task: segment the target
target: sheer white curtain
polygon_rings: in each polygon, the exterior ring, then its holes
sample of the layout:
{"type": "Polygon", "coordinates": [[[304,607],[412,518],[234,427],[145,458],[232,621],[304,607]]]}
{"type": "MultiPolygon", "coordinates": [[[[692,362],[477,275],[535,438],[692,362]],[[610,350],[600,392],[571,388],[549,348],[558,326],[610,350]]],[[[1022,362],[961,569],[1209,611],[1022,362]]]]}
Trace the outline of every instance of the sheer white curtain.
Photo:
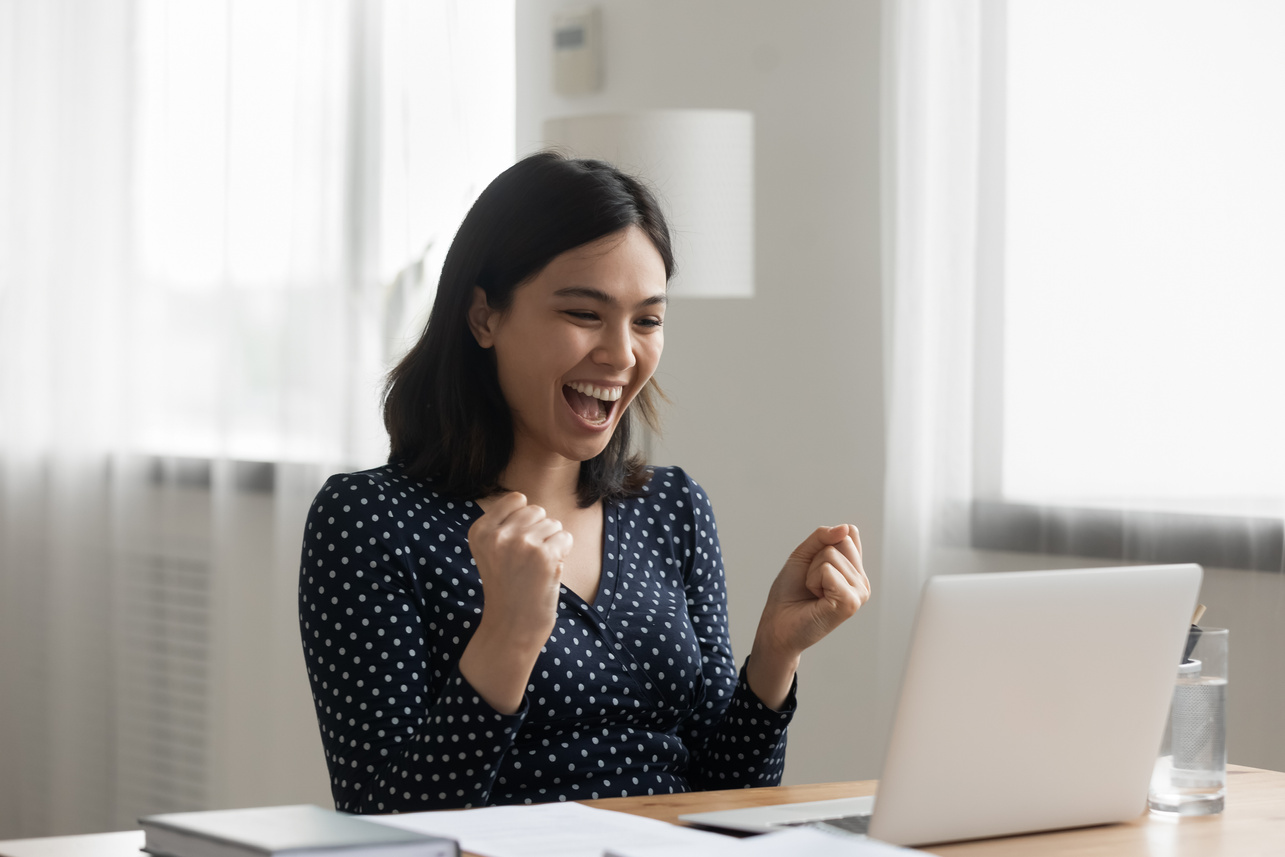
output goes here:
{"type": "Polygon", "coordinates": [[[109,452],[121,435],[119,411],[126,317],[130,116],[129,3],[8,3],[0,5],[0,102],[4,148],[0,166],[0,475],[0,588],[0,768],[12,773],[0,787],[0,831],[13,835],[57,829],[84,807],[85,815],[104,820],[114,759],[110,753],[113,615],[101,607],[111,601],[112,581],[103,561],[111,527],[107,477],[109,452]]]}
{"type": "Polygon", "coordinates": [[[1248,1],[1211,8],[1198,2],[1006,3],[1002,0],[887,0],[885,4],[885,352],[888,445],[883,575],[879,585],[881,700],[891,706],[920,589],[927,576],[947,570],[1198,561],[1207,568],[1200,600],[1210,606],[1204,622],[1233,628],[1243,693],[1251,698],[1231,713],[1233,752],[1259,766],[1279,767],[1285,575],[1281,575],[1279,443],[1275,320],[1280,278],[1271,274],[1282,207],[1279,111],[1273,110],[1285,72],[1278,47],[1285,20],[1277,4],[1248,1]],[[968,549],[969,539],[1007,555],[968,549]],[[1193,50],[1208,60],[1193,67],[1193,50]]]}
{"type": "Polygon", "coordinates": [[[974,324],[978,273],[979,179],[980,153],[983,0],[888,0],[884,4],[885,98],[884,131],[884,276],[887,454],[883,574],[880,585],[881,697],[892,705],[921,585],[928,576],[941,568],[939,553],[944,546],[965,544],[972,491],[974,324]]]}
{"type": "Polygon", "coordinates": [[[423,322],[442,255],[468,204],[513,157],[512,0],[356,1],[348,0],[0,0],[0,427],[0,771],[0,838],[121,828],[145,811],[329,799],[297,637],[295,597],[299,545],[308,502],[329,471],[380,464],[387,450],[377,409],[381,375],[423,322]]]}

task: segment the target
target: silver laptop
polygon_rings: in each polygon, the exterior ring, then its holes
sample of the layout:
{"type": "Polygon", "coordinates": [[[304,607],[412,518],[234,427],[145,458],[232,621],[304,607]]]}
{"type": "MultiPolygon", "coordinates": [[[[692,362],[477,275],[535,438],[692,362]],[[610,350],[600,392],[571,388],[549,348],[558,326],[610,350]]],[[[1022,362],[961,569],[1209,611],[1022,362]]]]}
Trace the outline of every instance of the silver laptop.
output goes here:
{"type": "Polygon", "coordinates": [[[866,797],[682,815],[681,820],[698,825],[755,832],[816,823],[857,831],[897,845],[920,845],[1125,821],[1141,813],[1203,573],[1198,565],[1164,566],[937,576],[923,589],[877,798],[866,797]]]}

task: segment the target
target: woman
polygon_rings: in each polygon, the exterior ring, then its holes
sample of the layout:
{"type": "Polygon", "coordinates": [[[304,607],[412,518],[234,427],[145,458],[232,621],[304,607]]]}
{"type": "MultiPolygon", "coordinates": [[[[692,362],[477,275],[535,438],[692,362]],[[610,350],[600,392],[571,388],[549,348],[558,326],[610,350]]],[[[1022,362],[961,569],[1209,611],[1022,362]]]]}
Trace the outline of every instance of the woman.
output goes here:
{"type": "Polygon", "coordinates": [[[678,468],[649,468],[629,452],[634,415],[653,422],[653,372],[661,355],[667,284],[674,267],[667,226],[650,192],[608,164],[545,153],[526,158],[499,176],[474,204],[447,255],[431,317],[420,341],[390,374],[384,405],[392,452],[387,467],[332,477],[319,493],[308,518],[301,572],[301,632],[337,809],[353,812],[391,812],[777,784],[780,778],[799,654],[853,614],[869,596],[855,526],[820,527],[792,553],[770,591],[750,656],[738,678],[729,646],[723,571],[712,510],[700,487],[678,468]]]}

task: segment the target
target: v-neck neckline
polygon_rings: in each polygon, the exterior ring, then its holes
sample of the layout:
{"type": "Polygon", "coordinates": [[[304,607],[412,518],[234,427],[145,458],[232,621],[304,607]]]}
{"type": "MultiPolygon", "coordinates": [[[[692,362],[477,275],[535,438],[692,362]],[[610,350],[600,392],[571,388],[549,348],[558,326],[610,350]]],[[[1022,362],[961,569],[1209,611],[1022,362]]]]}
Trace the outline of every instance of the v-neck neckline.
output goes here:
{"type": "Polygon", "coordinates": [[[602,502],[602,532],[601,571],[592,603],[564,584],[560,584],[561,593],[568,599],[580,606],[590,615],[603,619],[610,613],[617,587],[621,559],[619,547],[619,509],[616,504],[602,502]]]}

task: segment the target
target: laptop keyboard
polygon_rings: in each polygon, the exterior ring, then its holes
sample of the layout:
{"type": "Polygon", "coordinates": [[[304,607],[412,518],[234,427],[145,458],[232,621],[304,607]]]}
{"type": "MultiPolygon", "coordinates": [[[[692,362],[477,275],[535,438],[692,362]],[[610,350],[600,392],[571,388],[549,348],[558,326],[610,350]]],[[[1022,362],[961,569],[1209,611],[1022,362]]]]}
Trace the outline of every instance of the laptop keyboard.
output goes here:
{"type": "Polygon", "coordinates": [[[779,827],[812,827],[822,829],[837,829],[849,833],[865,835],[867,832],[871,817],[869,813],[824,819],[817,819],[778,824],[779,827]]]}

